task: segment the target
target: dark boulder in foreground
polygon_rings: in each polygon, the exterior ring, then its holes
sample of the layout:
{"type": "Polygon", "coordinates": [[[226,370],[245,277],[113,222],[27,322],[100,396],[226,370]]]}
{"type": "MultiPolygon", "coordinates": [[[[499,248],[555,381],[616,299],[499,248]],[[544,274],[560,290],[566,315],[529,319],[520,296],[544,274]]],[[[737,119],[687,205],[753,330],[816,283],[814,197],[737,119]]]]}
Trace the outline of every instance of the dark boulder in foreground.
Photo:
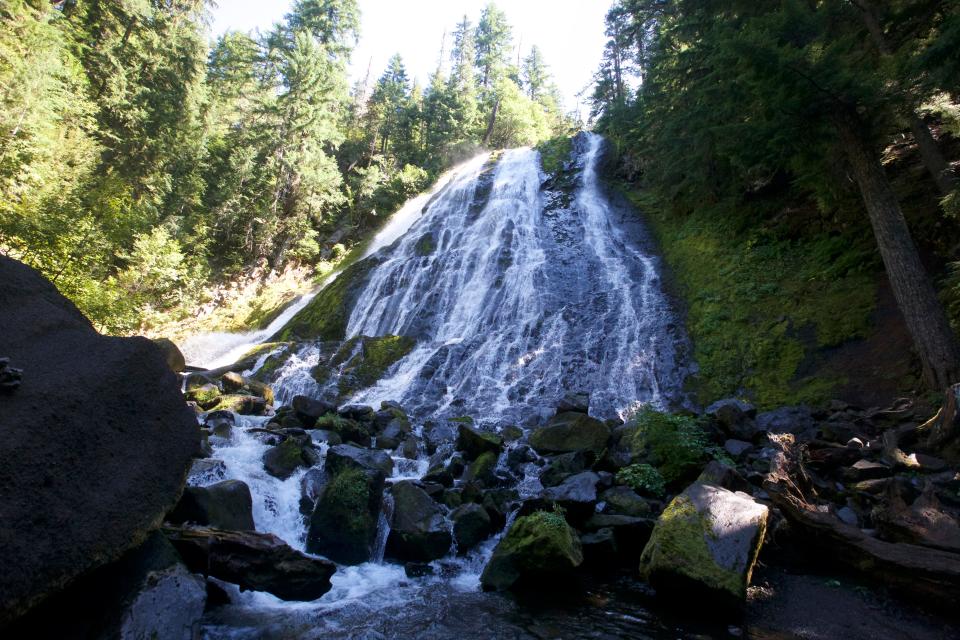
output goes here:
{"type": "Polygon", "coordinates": [[[230,479],[204,487],[187,486],[176,508],[168,515],[167,520],[174,524],[190,523],[224,529],[239,530],[251,530],[255,529],[252,511],[252,496],[247,484],[239,480],[230,479]]]}
{"type": "Polygon", "coordinates": [[[236,584],[243,590],[265,591],[285,600],[309,601],[320,597],[331,588],[330,578],[337,570],[332,562],[308,556],[292,548],[276,536],[267,533],[230,531],[207,528],[165,528],[164,533],[179,553],[190,570],[236,584]]]}
{"type": "Polygon", "coordinates": [[[37,272],[16,261],[0,256],[0,333],[4,355],[26,372],[17,392],[3,397],[0,415],[0,581],[0,625],[61,589],[81,574],[112,561],[144,540],[178,499],[200,438],[195,418],[185,404],[178,383],[160,348],[146,338],[101,337],[81,312],[37,272]]]}

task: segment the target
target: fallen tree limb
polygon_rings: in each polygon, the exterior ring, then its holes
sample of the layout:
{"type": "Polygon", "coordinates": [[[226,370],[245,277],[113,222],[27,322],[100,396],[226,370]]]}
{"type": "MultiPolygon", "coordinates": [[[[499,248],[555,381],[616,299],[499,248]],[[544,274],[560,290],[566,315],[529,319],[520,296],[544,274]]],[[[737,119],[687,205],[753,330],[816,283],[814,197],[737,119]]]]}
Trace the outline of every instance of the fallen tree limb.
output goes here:
{"type": "Polygon", "coordinates": [[[953,553],[911,544],[886,542],[870,536],[856,527],[845,524],[832,514],[817,508],[815,497],[804,491],[810,484],[799,458],[799,453],[790,434],[773,440],[780,449],[771,464],[771,470],[764,482],[764,487],[777,507],[788,521],[803,533],[803,538],[825,553],[832,559],[855,571],[861,572],[891,588],[935,606],[954,609],[960,599],[960,554],[953,553]]]}
{"type": "Polygon", "coordinates": [[[271,534],[248,531],[232,531],[201,527],[168,527],[163,527],[163,532],[179,553],[190,570],[238,585],[241,590],[265,591],[285,600],[315,600],[331,589],[330,578],[335,571],[335,565],[330,561],[305,555],[289,546],[279,538],[271,534]]]}

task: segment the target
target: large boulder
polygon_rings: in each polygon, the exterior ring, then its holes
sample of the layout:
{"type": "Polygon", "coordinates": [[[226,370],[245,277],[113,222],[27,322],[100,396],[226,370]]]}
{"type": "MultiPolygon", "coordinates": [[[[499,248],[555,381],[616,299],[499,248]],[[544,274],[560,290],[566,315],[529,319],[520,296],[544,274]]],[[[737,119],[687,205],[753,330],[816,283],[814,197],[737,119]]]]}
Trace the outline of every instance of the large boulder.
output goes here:
{"type": "Polygon", "coordinates": [[[766,530],[768,508],[754,501],[750,496],[707,484],[694,483],[672,501],[661,515],[641,556],[640,572],[659,593],[687,598],[694,592],[719,607],[743,605],[753,568],[766,530]]]}
{"type": "Polygon", "coordinates": [[[705,414],[714,419],[725,432],[743,440],[751,440],[757,432],[757,427],[754,420],[757,414],[756,408],[747,402],[734,398],[729,398],[715,401],[705,409],[705,414]]]}
{"type": "Polygon", "coordinates": [[[413,481],[403,481],[395,484],[391,489],[394,505],[390,531],[386,544],[385,555],[405,562],[428,562],[445,556],[449,550],[453,540],[449,526],[444,517],[444,509],[413,481]]]}
{"type": "Polygon", "coordinates": [[[286,438],[280,443],[265,452],[262,458],[265,469],[269,474],[282,480],[289,478],[301,467],[310,467],[319,461],[319,456],[313,448],[308,437],[304,438],[290,437],[286,438]]]}
{"type": "Polygon", "coordinates": [[[567,582],[566,577],[584,562],[579,535],[570,527],[562,516],[556,513],[541,511],[517,519],[495,549],[493,555],[481,575],[481,584],[484,590],[504,590],[533,584],[562,589],[567,582]]]}
{"type": "Polygon", "coordinates": [[[173,372],[178,373],[182,372],[186,370],[186,364],[184,356],[176,344],[167,338],[158,338],[153,340],[163,353],[168,366],[173,372]]]}
{"type": "Polygon", "coordinates": [[[167,520],[173,524],[191,523],[223,529],[240,530],[251,530],[255,529],[252,513],[252,496],[247,484],[239,480],[225,480],[205,487],[188,486],[176,507],[168,516],[167,520]]]}
{"type": "Polygon", "coordinates": [[[0,255],[0,332],[3,354],[11,359],[11,365],[24,370],[22,383],[15,392],[4,396],[0,420],[0,546],[3,567],[0,573],[0,625],[54,593],[85,572],[112,561],[144,541],[179,499],[193,454],[199,452],[200,434],[194,415],[185,405],[179,384],[161,349],[147,338],[102,337],[76,308],[36,271],[0,255]]]}
{"type": "Polygon", "coordinates": [[[483,454],[488,452],[498,456],[503,446],[503,441],[501,437],[495,434],[483,432],[462,423],[458,425],[458,433],[456,445],[457,449],[465,454],[466,459],[471,461],[483,454]]]}
{"type": "Polygon", "coordinates": [[[207,528],[168,528],[163,531],[190,569],[238,585],[241,590],[266,591],[283,600],[307,601],[316,599],[331,589],[330,578],[337,568],[329,561],[308,556],[292,548],[276,536],[268,533],[227,531],[207,528]]]}
{"type": "Polygon", "coordinates": [[[378,471],[386,477],[390,476],[393,471],[394,463],[389,454],[381,450],[371,450],[347,444],[341,444],[330,448],[327,453],[326,460],[326,469],[331,475],[335,475],[346,469],[354,469],[378,471]]]}
{"type": "Polygon", "coordinates": [[[383,499],[384,475],[380,472],[347,467],[338,473],[323,490],[310,519],[306,547],[308,552],[320,554],[342,564],[355,565],[368,561],[372,556],[383,499]]]}
{"type": "Polygon", "coordinates": [[[535,431],[530,438],[530,444],[539,454],[559,454],[580,451],[591,451],[597,454],[601,453],[606,447],[610,434],[609,428],[602,422],[582,413],[576,412],[564,412],[556,415],[543,427],[535,431]]]}
{"type": "Polygon", "coordinates": [[[457,508],[450,514],[450,518],[453,523],[453,532],[457,547],[457,553],[461,555],[466,553],[493,533],[493,525],[486,509],[477,503],[468,503],[457,508]]]}
{"type": "Polygon", "coordinates": [[[194,631],[202,617],[207,599],[205,580],[202,576],[190,572],[176,551],[160,531],[154,531],[141,546],[127,552],[118,560],[82,576],[68,586],[2,630],[4,638],[55,638],[59,639],[114,638],[121,640],[192,640],[194,631]]]}

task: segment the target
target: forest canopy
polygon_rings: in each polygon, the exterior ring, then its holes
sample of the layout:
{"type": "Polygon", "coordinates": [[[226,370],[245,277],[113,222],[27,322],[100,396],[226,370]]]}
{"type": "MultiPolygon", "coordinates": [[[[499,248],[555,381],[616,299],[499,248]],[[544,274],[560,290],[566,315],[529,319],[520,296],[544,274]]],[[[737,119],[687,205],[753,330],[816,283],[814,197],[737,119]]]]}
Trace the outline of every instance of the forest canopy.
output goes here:
{"type": "Polygon", "coordinates": [[[351,88],[348,77],[349,57],[359,38],[360,15],[356,0],[297,0],[283,21],[262,34],[227,33],[210,41],[206,0],[11,0],[0,5],[0,251],[42,271],[104,331],[131,334],[157,318],[188,314],[212,284],[279,271],[292,264],[309,266],[328,257],[335,243],[352,243],[410,196],[423,190],[444,169],[484,148],[533,144],[565,130],[567,123],[544,57],[537,47],[518,57],[505,14],[491,3],[476,17],[465,16],[452,30],[451,46],[438,53],[438,65],[425,87],[411,80],[398,54],[378,76],[373,69],[351,88]]]}

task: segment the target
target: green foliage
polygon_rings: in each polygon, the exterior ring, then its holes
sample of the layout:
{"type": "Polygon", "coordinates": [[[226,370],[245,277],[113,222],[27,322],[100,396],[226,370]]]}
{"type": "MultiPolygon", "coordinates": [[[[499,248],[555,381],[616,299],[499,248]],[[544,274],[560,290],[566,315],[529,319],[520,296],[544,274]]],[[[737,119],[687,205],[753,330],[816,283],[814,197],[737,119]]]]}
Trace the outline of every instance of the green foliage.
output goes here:
{"type": "Polygon", "coordinates": [[[537,145],[536,149],[538,150],[542,167],[544,172],[550,175],[555,175],[560,171],[566,161],[569,160],[572,147],[572,137],[568,135],[559,135],[544,141],[537,145]]]}
{"type": "Polygon", "coordinates": [[[705,457],[705,450],[708,443],[705,433],[694,417],[659,412],[649,407],[643,407],[634,418],[636,428],[631,443],[635,452],[646,454],[668,484],[679,481],[697,470],[705,457]]]}
{"type": "Polygon", "coordinates": [[[646,463],[640,463],[630,465],[619,470],[616,475],[616,481],[629,487],[640,493],[656,497],[662,497],[665,492],[665,479],[656,468],[646,463]]]}
{"type": "Polygon", "coordinates": [[[687,325],[699,370],[694,387],[703,402],[744,392],[761,408],[804,402],[814,403],[826,400],[841,379],[826,377],[814,369],[801,377],[800,370],[816,350],[867,335],[876,301],[876,256],[862,234],[810,234],[794,240],[782,239],[776,229],[747,225],[753,212],[747,207],[732,215],[716,204],[681,216],[657,199],[631,193],[650,223],[687,303],[687,325]]]}
{"type": "MultiPolygon", "coordinates": [[[[456,28],[449,77],[439,67],[426,88],[410,82],[400,56],[394,56],[372,88],[366,80],[347,91],[347,60],[357,40],[360,21],[357,0],[296,0],[285,18],[267,32],[250,35],[228,32],[209,44],[205,1],[50,2],[14,0],[0,4],[0,251],[40,270],[105,332],[124,334],[176,325],[222,285],[238,280],[253,282],[301,265],[322,271],[339,246],[354,245],[411,196],[423,190],[449,165],[475,153],[482,143],[507,146],[535,143],[563,127],[559,104],[542,53],[532,49],[523,74],[509,66],[510,28],[502,11],[489,4],[475,27],[466,16],[456,28]],[[498,113],[488,137],[486,124],[498,113]]],[[[251,323],[260,322],[278,307],[267,302],[247,315],[251,323]]],[[[320,333],[334,335],[343,319],[334,310],[320,333]]]]}

